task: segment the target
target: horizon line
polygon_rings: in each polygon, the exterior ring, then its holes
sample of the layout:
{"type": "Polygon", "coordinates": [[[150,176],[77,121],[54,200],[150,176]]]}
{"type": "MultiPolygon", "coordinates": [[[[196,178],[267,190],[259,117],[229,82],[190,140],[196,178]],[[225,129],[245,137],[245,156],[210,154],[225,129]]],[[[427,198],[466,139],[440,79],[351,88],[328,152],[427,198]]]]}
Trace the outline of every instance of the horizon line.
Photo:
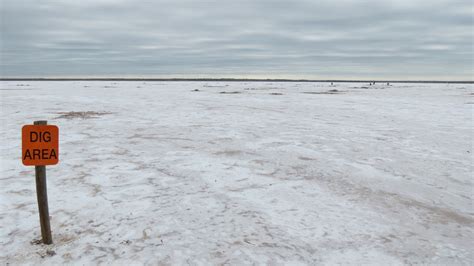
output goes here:
{"type": "Polygon", "coordinates": [[[466,84],[474,84],[474,81],[460,80],[397,80],[359,79],[292,79],[284,78],[280,79],[274,78],[201,78],[136,78],[96,77],[94,78],[90,77],[76,78],[78,77],[54,78],[49,77],[43,78],[34,77],[26,78],[14,78],[16,77],[8,78],[0,77],[0,81],[179,81],[186,81],[223,82],[327,82],[356,83],[372,82],[389,83],[443,83],[466,84]]]}

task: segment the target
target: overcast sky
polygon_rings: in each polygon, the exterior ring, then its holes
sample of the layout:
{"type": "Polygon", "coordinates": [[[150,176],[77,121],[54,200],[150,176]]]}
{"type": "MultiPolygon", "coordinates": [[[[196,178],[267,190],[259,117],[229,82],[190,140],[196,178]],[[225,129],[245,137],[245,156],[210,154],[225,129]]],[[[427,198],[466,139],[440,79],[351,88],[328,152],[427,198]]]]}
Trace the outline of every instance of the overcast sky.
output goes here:
{"type": "Polygon", "coordinates": [[[288,0],[219,0],[215,1],[181,0],[149,1],[115,0],[42,1],[1,0],[1,42],[0,72],[3,77],[21,76],[38,77],[78,76],[131,77],[223,77],[379,79],[395,79],[472,80],[473,68],[473,5],[471,0],[288,0]]]}

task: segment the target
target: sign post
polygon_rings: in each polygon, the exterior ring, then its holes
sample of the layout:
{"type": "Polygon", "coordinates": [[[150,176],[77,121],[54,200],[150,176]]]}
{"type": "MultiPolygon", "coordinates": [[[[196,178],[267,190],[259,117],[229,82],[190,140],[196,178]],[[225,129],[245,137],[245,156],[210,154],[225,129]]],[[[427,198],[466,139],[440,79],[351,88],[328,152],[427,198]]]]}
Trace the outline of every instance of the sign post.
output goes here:
{"type": "Polygon", "coordinates": [[[22,161],[24,165],[35,165],[36,187],[37,197],[42,239],[44,244],[52,244],[52,240],[49,216],[46,175],[46,165],[53,165],[58,163],[59,147],[59,131],[57,126],[51,125],[47,126],[47,121],[35,121],[33,125],[25,125],[22,129],[22,161]]]}

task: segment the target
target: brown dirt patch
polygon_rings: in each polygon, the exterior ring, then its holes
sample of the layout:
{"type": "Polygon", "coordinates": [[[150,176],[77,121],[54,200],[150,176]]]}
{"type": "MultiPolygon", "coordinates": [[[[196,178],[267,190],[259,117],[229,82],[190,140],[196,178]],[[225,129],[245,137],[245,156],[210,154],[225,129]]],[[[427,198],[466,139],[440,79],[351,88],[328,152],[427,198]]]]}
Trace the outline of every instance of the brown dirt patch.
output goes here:
{"type": "Polygon", "coordinates": [[[73,111],[69,111],[71,112],[58,112],[59,116],[55,118],[60,119],[86,119],[97,118],[104,115],[113,114],[110,112],[106,112],[86,111],[77,111],[79,112],[73,111]]]}

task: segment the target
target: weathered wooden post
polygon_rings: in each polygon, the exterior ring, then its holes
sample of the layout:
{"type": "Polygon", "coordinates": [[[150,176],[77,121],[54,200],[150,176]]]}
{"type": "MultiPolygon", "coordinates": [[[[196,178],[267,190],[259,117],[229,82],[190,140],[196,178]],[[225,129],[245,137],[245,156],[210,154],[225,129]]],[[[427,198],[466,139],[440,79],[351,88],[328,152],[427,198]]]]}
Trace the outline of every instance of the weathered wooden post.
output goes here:
{"type": "MultiPolygon", "coordinates": [[[[46,169],[46,165],[36,165],[35,168],[36,184],[36,188],[38,205],[40,221],[42,239],[44,244],[52,244],[52,238],[50,226],[49,212],[47,192],[46,169]]],[[[47,121],[35,121],[33,125],[47,125],[47,121]]]]}

